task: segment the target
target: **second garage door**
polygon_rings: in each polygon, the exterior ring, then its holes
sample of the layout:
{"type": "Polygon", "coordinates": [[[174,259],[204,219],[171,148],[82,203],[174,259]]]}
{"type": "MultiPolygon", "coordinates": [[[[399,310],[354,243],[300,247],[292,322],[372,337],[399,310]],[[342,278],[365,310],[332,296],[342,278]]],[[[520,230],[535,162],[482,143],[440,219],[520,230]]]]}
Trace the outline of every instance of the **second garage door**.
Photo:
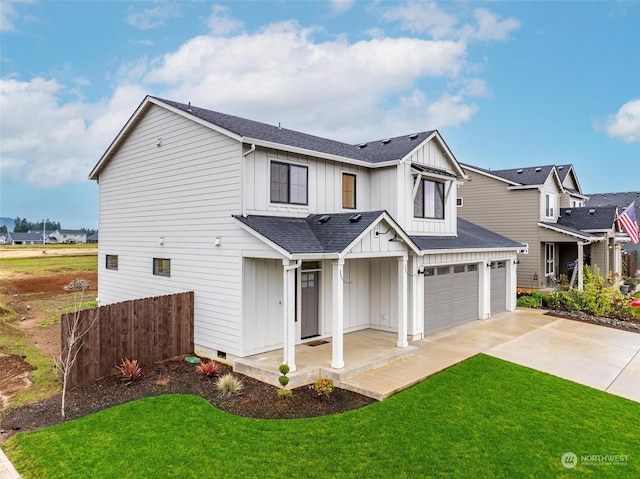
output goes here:
{"type": "Polygon", "coordinates": [[[479,303],[479,280],[477,264],[445,266],[424,269],[424,335],[428,334],[466,322],[478,319],[479,303]]]}

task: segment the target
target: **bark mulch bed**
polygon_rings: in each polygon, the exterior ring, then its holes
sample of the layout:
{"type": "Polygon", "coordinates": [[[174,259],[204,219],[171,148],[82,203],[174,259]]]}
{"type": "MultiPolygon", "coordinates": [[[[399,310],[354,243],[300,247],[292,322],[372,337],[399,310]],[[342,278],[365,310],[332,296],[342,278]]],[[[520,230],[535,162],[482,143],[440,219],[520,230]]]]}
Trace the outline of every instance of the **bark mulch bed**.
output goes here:
{"type": "MultiPolygon", "coordinates": [[[[78,386],[67,392],[66,405],[66,421],[62,420],[60,412],[61,394],[11,410],[0,422],[0,443],[18,431],[28,431],[50,426],[82,417],[116,405],[146,397],[168,394],[191,394],[203,397],[215,407],[236,415],[254,418],[272,418],[295,419],[335,414],[362,407],[377,401],[359,394],[336,387],[329,399],[321,397],[309,386],[294,389],[290,399],[279,399],[277,395],[278,388],[240,374],[232,373],[242,380],[243,387],[239,392],[228,396],[222,396],[215,386],[215,379],[203,378],[196,373],[195,366],[179,358],[166,361],[142,368],[142,376],[130,384],[125,383],[116,375],[105,377],[93,382],[78,386]]],[[[232,372],[230,366],[221,365],[220,375],[232,372]]]]}
{"type": "Polygon", "coordinates": [[[621,330],[632,332],[640,334],[640,318],[635,317],[624,320],[613,318],[591,316],[580,312],[553,310],[549,310],[546,315],[567,319],[589,323],[621,330]]]}

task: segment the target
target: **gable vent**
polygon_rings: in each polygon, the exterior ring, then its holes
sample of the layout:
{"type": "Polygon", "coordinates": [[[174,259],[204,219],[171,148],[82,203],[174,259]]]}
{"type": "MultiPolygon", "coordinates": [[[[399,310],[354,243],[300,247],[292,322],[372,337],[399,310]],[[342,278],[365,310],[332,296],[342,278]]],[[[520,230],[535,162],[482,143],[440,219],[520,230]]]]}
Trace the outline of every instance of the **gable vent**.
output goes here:
{"type": "Polygon", "coordinates": [[[318,219],[318,223],[323,224],[330,220],[330,216],[328,215],[323,215],[318,219]]]}
{"type": "Polygon", "coordinates": [[[411,140],[412,140],[418,137],[418,134],[416,133],[409,135],[408,139],[411,140]]]}
{"type": "Polygon", "coordinates": [[[362,143],[358,145],[358,148],[365,148],[367,145],[367,143],[362,143]]]}
{"type": "Polygon", "coordinates": [[[540,166],[539,168],[538,166],[536,169],[535,167],[535,172],[540,172],[541,170],[540,166]]]}
{"type": "Polygon", "coordinates": [[[520,174],[524,171],[522,169],[518,169],[516,172],[518,174],[520,174]]]}
{"type": "Polygon", "coordinates": [[[362,217],[362,215],[360,214],[356,214],[352,216],[349,219],[350,222],[355,223],[353,222],[358,222],[362,217]]]}
{"type": "Polygon", "coordinates": [[[594,215],[596,212],[596,210],[594,209],[589,209],[589,213],[590,215],[594,215]]]}
{"type": "Polygon", "coordinates": [[[384,139],[383,141],[382,139],[382,144],[387,144],[392,140],[388,139],[384,139]]]}

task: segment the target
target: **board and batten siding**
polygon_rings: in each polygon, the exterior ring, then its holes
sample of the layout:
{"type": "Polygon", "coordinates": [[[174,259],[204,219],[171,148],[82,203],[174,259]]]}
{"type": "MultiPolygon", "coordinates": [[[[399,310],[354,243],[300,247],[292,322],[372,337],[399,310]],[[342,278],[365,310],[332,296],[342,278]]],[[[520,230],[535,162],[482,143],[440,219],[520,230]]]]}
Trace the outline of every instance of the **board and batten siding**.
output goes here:
{"type": "Polygon", "coordinates": [[[245,162],[245,213],[250,214],[283,214],[301,216],[312,214],[370,210],[370,171],[365,168],[338,162],[277,150],[258,147],[255,151],[247,155],[245,162]],[[275,203],[270,202],[270,165],[274,161],[308,167],[308,205],[294,205],[275,203]],[[355,174],[356,178],[356,209],[342,209],[342,177],[343,173],[355,174]]]}
{"type": "Polygon", "coordinates": [[[99,296],[101,305],[132,299],[193,290],[195,294],[195,316],[194,333],[195,345],[237,354],[241,353],[241,283],[242,267],[240,251],[244,248],[255,248],[258,241],[242,229],[230,215],[240,213],[241,146],[239,142],[160,107],[150,106],[99,176],[100,201],[99,296]],[[171,277],[153,275],[153,258],[171,259],[171,277]],[[104,263],[106,254],[118,256],[118,270],[107,270],[104,263]],[[220,237],[220,246],[215,246],[215,239],[220,237]]]}
{"type": "MultiPolygon", "coordinates": [[[[396,218],[405,231],[415,234],[455,235],[457,230],[457,218],[456,209],[457,187],[455,177],[449,182],[445,182],[445,198],[444,219],[423,219],[414,217],[414,208],[413,191],[416,178],[412,173],[411,164],[415,163],[433,167],[456,175],[450,160],[437,142],[432,140],[418,148],[411,154],[409,158],[397,167],[398,177],[396,181],[399,207],[399,212],[396,218]]],[[[428,179],[428,175],[423,178],[428,179]]]]}
{"type": "Polygon", "coordinates": [[[508,190],[508,183],[468,170],[465,170],[469,178],[458,190],[458,194],[463,200],[463,206],[457,209],[458,215],[462,218],[518,242],[528,244],[528,254],[522,254],[518,256],[520,263],[517,269],[517,282],[519,287],[538,288],[544,278],[544,270],[540,270],[539,256],[541,252],[539,238],[540,227],[536,225],[540,219],[541,192],[537,189],[508,190]]]}

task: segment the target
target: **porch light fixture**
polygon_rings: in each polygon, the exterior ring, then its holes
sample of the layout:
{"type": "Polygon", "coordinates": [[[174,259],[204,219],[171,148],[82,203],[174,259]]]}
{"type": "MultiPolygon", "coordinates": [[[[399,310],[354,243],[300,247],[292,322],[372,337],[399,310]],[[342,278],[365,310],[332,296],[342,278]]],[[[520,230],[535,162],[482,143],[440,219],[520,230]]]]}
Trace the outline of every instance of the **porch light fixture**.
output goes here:
{"type": "Polygon", "coordinates": [[[405,242],[400,238],[396,236],[398,235],[395,233],[394,233],[394,237],[389,240],[389,242],[401,243],[405,242]]]}

